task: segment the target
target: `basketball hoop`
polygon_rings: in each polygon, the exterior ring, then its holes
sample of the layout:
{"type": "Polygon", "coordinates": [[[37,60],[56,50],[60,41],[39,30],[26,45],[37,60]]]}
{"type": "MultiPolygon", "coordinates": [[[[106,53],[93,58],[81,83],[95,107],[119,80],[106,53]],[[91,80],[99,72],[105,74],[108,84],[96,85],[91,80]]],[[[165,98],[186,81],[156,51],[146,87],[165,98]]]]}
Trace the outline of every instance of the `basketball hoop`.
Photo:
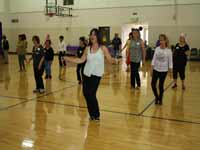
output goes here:
{"type": "Polygon", "coordinates": [[[49,17],[54,17],[52,16],[56,15],[57,11],[57,5],[54,3],[49,3],[45,6],[45,10],[43,11],[45,11],[45,15],[49,17]]]}

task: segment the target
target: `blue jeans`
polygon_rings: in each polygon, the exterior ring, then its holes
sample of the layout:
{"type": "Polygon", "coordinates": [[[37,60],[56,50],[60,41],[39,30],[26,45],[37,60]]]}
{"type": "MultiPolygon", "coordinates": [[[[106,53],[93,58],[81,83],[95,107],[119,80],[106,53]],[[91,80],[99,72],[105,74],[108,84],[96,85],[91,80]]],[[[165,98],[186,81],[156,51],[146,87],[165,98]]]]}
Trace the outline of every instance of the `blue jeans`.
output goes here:
{"type": "Polygon", "coordinates": [[[114,58],[119,58],[119,50],[118,49],[114,49],[114,58]]]}
{"type": "Polygon", "coordinates": [[[45,68],[46,76],[51,76],[51,62],[49,61],[45,61],[45,68]]]}

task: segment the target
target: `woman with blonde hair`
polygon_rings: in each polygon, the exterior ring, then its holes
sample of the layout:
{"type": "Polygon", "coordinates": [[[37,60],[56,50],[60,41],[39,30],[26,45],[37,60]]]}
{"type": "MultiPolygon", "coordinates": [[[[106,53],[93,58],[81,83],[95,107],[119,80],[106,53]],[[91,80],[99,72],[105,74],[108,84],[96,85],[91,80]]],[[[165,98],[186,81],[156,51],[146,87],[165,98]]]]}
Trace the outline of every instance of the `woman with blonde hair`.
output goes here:
{"type": "Polygon", "coordinates": [[[172,53],[171,49],[167,48],[169,47],[169,42],[167,37],[165,34],[161,34],[160,37],[160,46],[158,46],[155,50],[154,56],[153,57],[151,71],[152,79],[151,84],[152,88],[155,98],[155,104],[159,104],[162,105],[163,99],[164,87],[164,83],[168,72],[170,72],[170,76],[171,74],[173,65],[172,58],[172,53]],[[159,93],[158,95],[157,86],[157,82],[159,79],[159,93]]]}
{"type": "Polygon", "coordinates": [[[185,78],[185,68],[187,64],[187,57],[189,54],[189,49],[190,49],[188,44],[187,44],[185,35],[183,34],[181,34],[179,38],[179,43],[176,44],[173,54],[173,72],[174,86],[173,84],[172,88],[177,88],[177,81],[178,73],[182,82],[182,89],[185,90],[185,82],[184,84],[185,78]]]}

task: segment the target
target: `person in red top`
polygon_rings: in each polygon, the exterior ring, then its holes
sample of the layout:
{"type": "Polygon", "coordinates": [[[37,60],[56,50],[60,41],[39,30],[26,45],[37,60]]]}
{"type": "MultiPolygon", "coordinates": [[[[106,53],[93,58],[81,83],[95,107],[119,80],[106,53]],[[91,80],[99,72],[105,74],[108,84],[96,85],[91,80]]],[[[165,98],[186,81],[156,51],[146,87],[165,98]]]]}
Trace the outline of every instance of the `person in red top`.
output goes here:
{"type": "Polygon", "coordinates": [[[126,57],[127,71],[126,69],[127,73],[129,71],[130,61],[131,63],[130,58],[130,54],[127,49],[127,47],[128,47],[130,43],[133,38],[132,32],[130,33],[129,34],[129,38],[126,42],[126,43],[123,48],[123,50],[126,49],[126,57]]]}

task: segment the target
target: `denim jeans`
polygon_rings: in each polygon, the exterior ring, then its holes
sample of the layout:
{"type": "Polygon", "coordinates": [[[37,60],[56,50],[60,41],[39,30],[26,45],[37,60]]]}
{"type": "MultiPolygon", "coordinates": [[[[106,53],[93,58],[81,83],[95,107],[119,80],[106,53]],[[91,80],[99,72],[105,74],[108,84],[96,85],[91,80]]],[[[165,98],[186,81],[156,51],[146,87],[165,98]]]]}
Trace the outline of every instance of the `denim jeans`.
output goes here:
{"type": "Polygon", "coordinates": [[[51,62],[47,61],[45,61],[45,71],[47,76],[51,76],[51,62]]]}

